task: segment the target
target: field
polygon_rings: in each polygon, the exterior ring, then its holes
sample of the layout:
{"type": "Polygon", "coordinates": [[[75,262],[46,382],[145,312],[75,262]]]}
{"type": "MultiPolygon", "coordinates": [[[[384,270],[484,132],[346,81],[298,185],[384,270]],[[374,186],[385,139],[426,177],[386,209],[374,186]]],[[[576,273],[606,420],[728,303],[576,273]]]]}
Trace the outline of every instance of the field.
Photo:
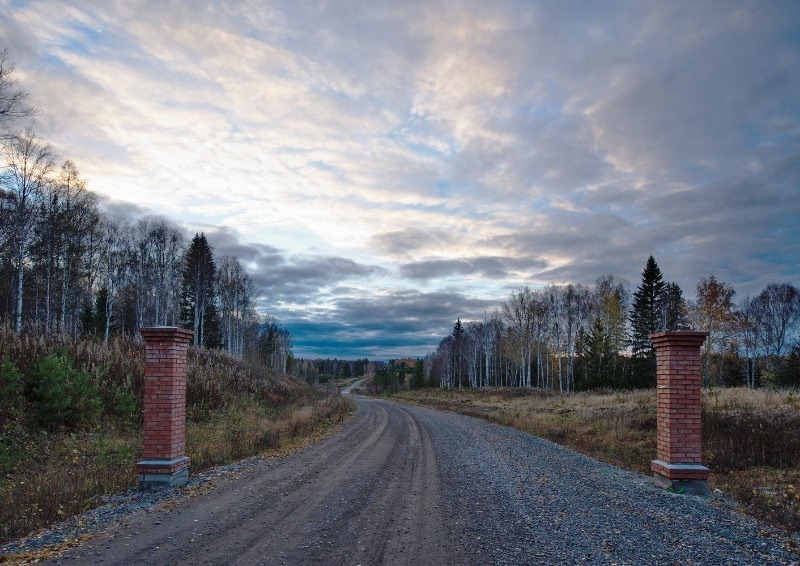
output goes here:
{"type": "MultiPolygon", "coordinates": [[[[790,532],[800,533],[800,392],[793,390],[727,388],[703,390],[704,463],[713,471],[708,484],[716,494],[738,501],[743,511],[790,532]]],[[[619,467],[650,475],[650,461],[655,457],[656,399],[654,390],[588,392],[564,395],[534,390],[500,389],[478,390],[443,390],[426,389],[396,393],[393,398],[481,418],[528,432],[619,467]]]]}

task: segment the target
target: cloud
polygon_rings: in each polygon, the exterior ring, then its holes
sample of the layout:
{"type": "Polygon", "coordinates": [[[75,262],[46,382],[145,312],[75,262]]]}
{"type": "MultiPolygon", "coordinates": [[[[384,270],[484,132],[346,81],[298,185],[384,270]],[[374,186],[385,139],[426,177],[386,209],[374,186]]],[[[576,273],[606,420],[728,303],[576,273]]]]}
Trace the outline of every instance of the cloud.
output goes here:
{"type": "Polygon", "coordinates": [[[383,270],[377,266],[363,265],[347,258],[324,256],[292,256],[278,261],[273,256],[265,261],[256,260],[256,268],[250,272],[253,280],[270,297],[270,301],[289,300],[296,304],[311,301],[315,295],[336,284],[353,279],[363,279],[382,274],[383,270]]]}
{"type": "Polygon", "coordinates": [[[347,357],[366,356],[376,360],[424,354],[434,350],[443,336],[451,331],[456,319],[482,319],[484,311],[497,307],[497,301],[484,300],[453,291],[426,293],[411,289],[399,289],[376,295],[339,297],[331,301],[330,308],[316,312],[313,317],[297,316],[292,312],[279,312],[287,327],[296,338],[298,356],[347,357]]]}
{"type": "MultiPolygon", "coordinates": [[[[388,307],[383,296],[405,305],[406,284],[449,295],[458,283],[464,296],[491,302],[511,285],[577,282],[590,284],[603,272],[636,281],[648,255],[654,254],[666,276],[691,290],[698,276],[711,273],[747,292],[757,292],[768,280],[797,281],[799,260],[798,156],[800,149],[800,50],[797,41],[800,6],[791,0],[762,3],[731,1],[653,3],[607,2],[600,5],[514,1],[500,5],[484,1],[332,3],[320,2],[171,2],[151,11],[141,2],[1,2],[0,35],[7,38],[22,84],[42,113],[35,126],[65,156],[74,160],[107,207],[140,216],[152,209],[192,230],[206,230],[218,253],[239,256],[266,291],[265,306],[283,311],[301,326],[325,314],[330,328],[348,329],[356,312],[338,307],[345,298],[388,307]]],[[[361,344],[355,333],[338,334],[361,344]]]]}
{"type": "Polygon", "coordinates": [[[539,271],[546,266],[546,262],[538,259],[515,259],[504,257],[475,257],[476,258],[444,259],[431,259],[400,265],[400,272],[403,277],[414,280],[425,280],[438,279],[457,276],[473,276],[491,279],[502,280],[510,277],[512,271],[527,270],[528,273],[539,271]]]}

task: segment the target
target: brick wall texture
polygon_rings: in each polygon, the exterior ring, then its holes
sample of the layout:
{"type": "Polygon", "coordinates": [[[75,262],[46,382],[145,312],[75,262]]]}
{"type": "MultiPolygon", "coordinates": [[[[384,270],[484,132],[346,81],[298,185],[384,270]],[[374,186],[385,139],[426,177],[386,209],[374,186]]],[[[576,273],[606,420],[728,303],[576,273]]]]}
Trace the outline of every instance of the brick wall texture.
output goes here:
{"type": "Polygon", "coordinates": [[[179,460],[167,466],[161,465],[150,467],[139,464],[136,471],[141,474],[154,473],[172,473],[188,466],[189,462],[185,457],[187,356],[189,343],[193,335],[192,331],[169,327],[140,329],[145,344],[144,423],[143,460],[179,460]]]}
{"type": "Polygon", "coordinates": [[[702,466],[702,427],[701,370],[700,349],[708,334],[699,332],[662,332],[649,336],[655,349],[657,364],[657,461],[652,462],[652,470],[670,479],[707,479],[710,472],[706,469],[691,470],[684,467],[677,471],[664,466],[660,462],[672,465],[693,465],[702,466]]]}

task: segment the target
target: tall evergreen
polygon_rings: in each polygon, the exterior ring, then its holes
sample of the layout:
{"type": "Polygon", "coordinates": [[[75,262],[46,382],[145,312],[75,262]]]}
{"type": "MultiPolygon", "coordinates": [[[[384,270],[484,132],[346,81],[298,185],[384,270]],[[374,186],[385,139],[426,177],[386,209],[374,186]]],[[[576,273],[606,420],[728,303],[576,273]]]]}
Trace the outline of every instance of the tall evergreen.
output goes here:
{"type": "Polygon", "coordinates": [[[465,370],[463,361],[465,345],[465,331],[459,317],[454,327],[452,334],[452,362],[453,374],[459,389],[462,387],[462,384],[465,380],[465,370]]]}
{"type": "Polygon", "coordinates": [[[614,349],[612,339],[600,318],[594,320],[590,333],[585,333],[581,327],[576,343],[580,358],[580,363],[582,371],[582,378],[577,385],[578,389],[583,390],[602,387],[614,387],[618,385],[616,373],[616,358],[618,354],[614,349]]]}
{"type": "Polygon", "coordinates": [[[204,234],[200,233],[194,236],[185,256],[182,276],[181,297],[181,316],[183,327],[194,331],[194,344],[207,347],[217,347],[219,343],[219,324],[215,302],[214,282],[216,275],[216,269],[212,250],[204,234]]]}
{"type": "Polygon", "coordinates": [[[669,331],[681,331],[688,330],[690,326],[688,318],[688,307],[682,291],[679,285],[673,281],[665,285],[662,301],[663,323],[664,330],[669,331]]]}
{"type": "Polygon", "coordinates": [[[655,384],[656,372],[655,354],[649,339],[650,334],[664,329],[663,311],[662,307],[666,285],[663,279],[662,274],[654,258],[650,255],[642,273],[642,281],[633,295],[633,306],[630,317],[631,329],[631,346],[633,358],[631,385],[635,387],[647,387],[655,384]]]}

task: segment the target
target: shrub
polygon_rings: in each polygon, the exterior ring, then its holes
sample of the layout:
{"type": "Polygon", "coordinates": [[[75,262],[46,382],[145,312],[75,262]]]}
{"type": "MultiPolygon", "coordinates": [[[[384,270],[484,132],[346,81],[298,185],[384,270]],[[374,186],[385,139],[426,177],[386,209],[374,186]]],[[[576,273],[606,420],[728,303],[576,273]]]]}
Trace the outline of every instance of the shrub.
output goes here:
{"type": "Polygon", "coordinates": [[[7,421],[15,420],[23,414],[23,407],[21,403],[24,385],[21,373],[14,362],[5,356],[0,362],[0,422],[5,426],[7,421]]]}
{"type": "Polygon", "coordinates": [[[69,359],[60,354],[52,354],[38,361],[30,371],[28,378],[30,394],[33,405],[33,418],[41,426],[51,430],[61,425],[71,429],[81,428],[91,424],[98,418],[102,410],[102,404],[95,386],[86,374],[75,369],[69,359]]]}

